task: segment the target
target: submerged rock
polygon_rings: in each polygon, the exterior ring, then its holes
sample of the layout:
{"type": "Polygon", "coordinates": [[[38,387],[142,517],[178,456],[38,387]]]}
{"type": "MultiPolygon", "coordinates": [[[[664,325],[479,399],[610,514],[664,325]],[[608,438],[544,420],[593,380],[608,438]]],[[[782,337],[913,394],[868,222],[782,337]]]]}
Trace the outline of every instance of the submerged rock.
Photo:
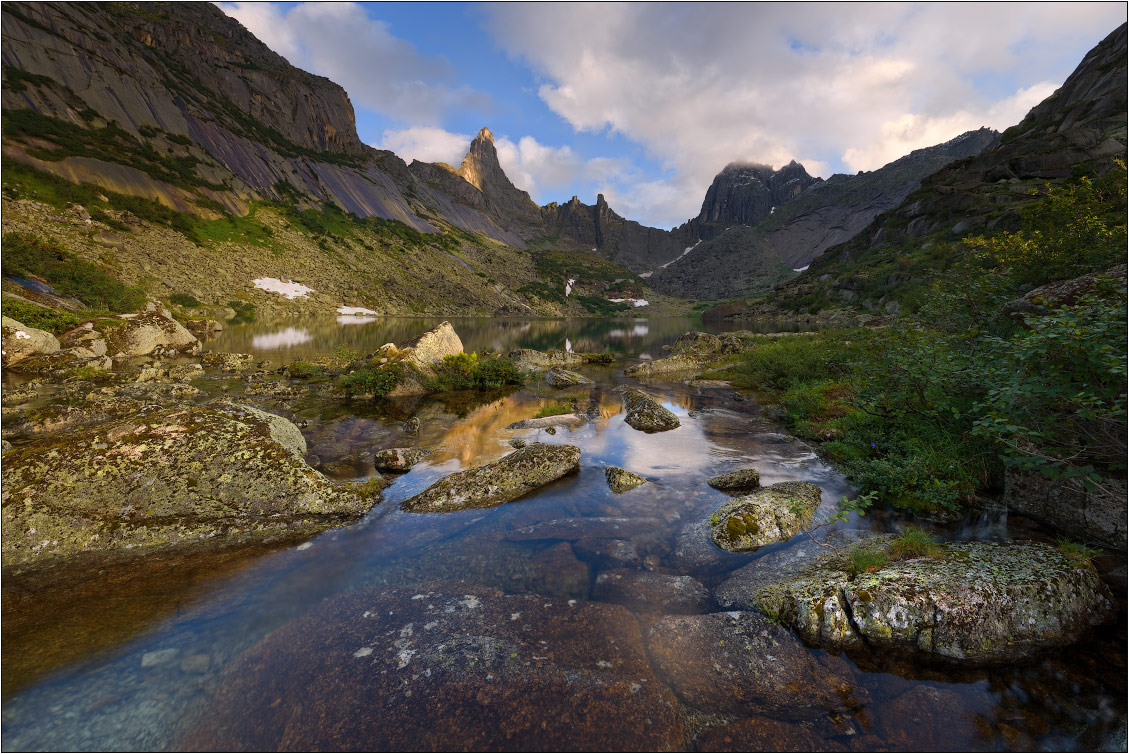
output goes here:
{"type": "Polygon", "coordinates": [[[544,381],[554,388],[563,388],[593,384],[592,380],[580,374],[559,367],[555,367],[547,370],[544,381]]]}
{"type": "Polygon", "coordinates": [[[413,512],[446,512],[476,508],[493,507],[516,499],[578,468],[581,452],[576,446],[533,443],[502,458],[495,462],[449,475],[419,494],[403,502],[401,506],[403,510],[413,512]]]}
{"type": "Polygon", "coordinates": [[[558,426],[564,426],[575,427],[588,423],[588,417],[574,413],[551,416],[531,418],[512,423],[505,428],[509,430],[540,429],[558,426]]]}
{"type": "Polygon", "coordinates": [[[784,482],[760,489],[748,495],[730,500],[719,508],[710,518],[710,536],[719,547],[731,551],[750,551],[770,543],[788,539],[811,525],[812,518],[821,501],[821,490],[817,485],[806,482],[784,482]]]}
{"type": "Polygon", "coordinates": [[[520,369],[524,371],[540,371],[558,367],[562,368],[579,366],[585,362],[582,355],[564,351],[553,351],[543,352],[532,349],[521,348],[510,351],[507,357],[520,369]]]}
{"type": "Polygon", "coordinates": [[[17,321],[5,316],[0,318],[3,345],[2,350],[2,366],[7,367],[17,363],[31,356],[54,353],[60,350],[59,340],[51,333],[24,325],[17,321]]]}
{"type": "Polygon", "coordinates": [[[751,468],[747,468],[709,478],[707,482],[713,488],[725,491],[730,490],[742,490],[753,489],[759,487],[760,476],[758,470],[751,468]]]}
{"type": "Polygon", "coordinates": [[[843,709],[854,702],[854,677],[845,662],[831,657],[823,664],[794,636],[781,626],[754,612],[729,612],[663,618],[652,627],[648,636],[648,648],[659,674],[684,702],[701,710],[720,713],[767,713],[779,718],[792,720],[818,718],[843,709]]]}
{"type": "Polygon", "coordinates": [[[405,472],[432,454],[432,450],[423,448],[393,448],[377,451],[373,459],[375,468],[379,471],[405,472]]]}
{"type": "Polygon", "coordinates": [[[267,635],[230,664],[219,681],[212,706],[179,745],[187,750],[545,751],[681,750],[685,743],[678,701],[651,670],[636,618],[619,605],[499,593],[485,588],[436,585],[431,589],[391,589],[351,592],[320,603],[303,617],[267,635]]]}
{"type": "Polygon", "coordinates": [[[605,471],[605,475],[609,486],[612,491],[618,494],[635,488],[647,482],[645,478],[633,472],[617,467],[608,467],[605,471]]]}
{"type": "Polygon", "coordinates": [[[361,516],[370,505],[351,491],[334,485],[304,462],[305,442],[299,430],[289,421],[248,406],[214,402],[199,407],[164,409],[95,427],[21,444],[5,456],[5,482],[3,502],[3,556],[5,565],[97,549],[122,549],[179,544],[225,533],[254,532],[263,535],[282,529],[318,531],[361,516]]]}
{"type": "Polygon", "coordinates": [[[105,335],[110,355],[117,357],[144,356],[154,354],[189,353],[198,353],[200,348],[199,340],[178,322],[158,311],[146,311],[123,321],[122,325],[109,330],[105,335]]]}
{"type": "MultiPolygon", "coordinates": [[[[912,651],[969,665],[1021,661],[1043,648],[1072,644],[1084,630],[1105,620],[1112,608],[1107,590],[1094,570],[1071,562],[1056,548],[1032,542],[1014,543],[965,542],[942,545],[943,557],[913,559],[888,564],[876,572],[851,576],[845,556],[827,556],[803,571],[799,577],[763,588],[757,598],[764,609],[780,618],[810,644],[832,648],[848,647],[864,642],[879,649],[912,651]]],[[[888,538],[874,537],[860,547],[883,548],[888,538]]]]}
{"type": "Polygon", "coordinates": [[[644,613],[655,613],[663,615],[701,613],[709,606],[709,591],[698,581],[689,576],[682,576],[624,568],[601,572],[596,576],[592,596],[594,600],[624,605],[635,612],[644,613]]]}
{"type": "Polygon", "coordinates": [[[517,541],[544,539],[578,540],[586,538],[630,538],[635,535],[654,531],[664,524],[660,519],[652,518],[594,517],[579,517],[553,520],[516,528],[506,534],[506,538],[517,541]]]}
{"type": "Polygon", "coordinates": [[[786,721],[757,716],[707,730],[695,740],[696,750],[708,752],[739,752],[762,751],[787,752],[844,752],[849,750],[834,737],[839,733],[828,721],[786,721]]]}
{"type": "Polygon", "coordinates": [[[634,428],[648,433],[671,430],[680,426],[680,422],[676,416],[657,401],[641,391],[633,388],[627,390],[623,395],[623,401],[627,411],[625,422],[634,428]]]}
{"type": "Polygon", "coordinates": [[[573,542],[571,546],[577,557],[605,568],[639,567],[642,563],[642,558],[636,544],[627,540],[611,538],[584,537],[573,542]]]}

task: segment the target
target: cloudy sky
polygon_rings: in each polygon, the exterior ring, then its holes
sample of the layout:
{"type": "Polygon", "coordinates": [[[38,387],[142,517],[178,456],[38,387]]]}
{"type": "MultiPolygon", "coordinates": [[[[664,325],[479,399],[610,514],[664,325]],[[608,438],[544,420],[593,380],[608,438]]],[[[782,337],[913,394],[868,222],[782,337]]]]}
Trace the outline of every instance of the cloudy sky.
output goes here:
{"type": "Polygon", "coordinates": [[[814,175],[873,170],[914,149],[940,143],[982,125],[1004,130],[1060,85],[1091,48],[1127,18],[1124,2],[1105,3],[815,4],[610,4],[218,3],[221,8],[294,65],[337,81],[351,95],[361,139],[405,158],[459,164],[473,135],[485,124],[494,132],[502,164],[512,181],[541,204],[577,196],[590,204],[601,191],[619,214],[657,227],[672,227],[697,214],[711,178],[730,161],[754,161],[779,167],[796,158],[814,175]]]}

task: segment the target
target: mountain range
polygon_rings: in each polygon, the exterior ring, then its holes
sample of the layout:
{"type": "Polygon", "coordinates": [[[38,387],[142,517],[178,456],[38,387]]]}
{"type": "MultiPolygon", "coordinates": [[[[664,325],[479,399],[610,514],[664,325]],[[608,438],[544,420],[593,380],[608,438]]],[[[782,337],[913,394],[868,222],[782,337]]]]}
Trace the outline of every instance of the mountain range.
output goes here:
{"type": "Polygon", "coordinates": [[[712,300],[749,296],[783,283],[787,295],[809,296],[813,271],[857,256],[875,237],[890,242],[911,198],[921,219],[953,204],[921,196],[926,187],[947,196],[976,174],[981,185],[1065,176],[1085,162],[1125,152],[1124,26],[1099,45],[1058,93],[1003,135],[985,128],[910,154],[872,172],[815,179],[796,161],[781,168],[733,162],[708,187],[699,215],[668,231],[621,218],[600,194],[592,205],[572,200],[540,206],[505,176],[489,128],[479,131],[460,166],[411,161],[361,142],[348,96],[340,86],[292,66],[215,6],[203,3],[3,4],[3,147],[5,198],[16,200],[14,211],[5,214],[5,233],[59,228],[53,238],[72,253],[110,265],[128,282],[148,284],[158,296],[186,289],[215,304],[240,295],[270,306],[343,304],[384,312],[602,314],[645,300],[653,312],[676,311],[679,299],[712,300]],[[301,304],[279,302],[248,285],[258,272],[303,281],[319,293],[301,304]],[[90,211],[91,223],[61,213],[78,203],[90,211]],[[58,185],[59,180],[91,189],[74,197],[58,185]],[[214,273],[200,281],[202,262],[214,273]]]}

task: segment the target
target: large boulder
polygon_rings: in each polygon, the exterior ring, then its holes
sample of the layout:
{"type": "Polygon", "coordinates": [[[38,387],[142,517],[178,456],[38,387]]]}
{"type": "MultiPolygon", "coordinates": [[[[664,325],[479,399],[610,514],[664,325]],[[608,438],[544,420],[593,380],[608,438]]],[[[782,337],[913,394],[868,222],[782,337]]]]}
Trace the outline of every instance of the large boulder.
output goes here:
{"type": "Polygon", "coordinates": [[[123,320],[123,325],[107,330],[106,339],[110,355],[116,357],[128,357],[180,353],[197,353],[200,349],[200,343],[195,336],[175,320],[158,311],[147,311],[123,320]]]}
{"type": "Polygon", "coordinates": [[[371,590],[347,593],[318,604],[305,616],[267,635],[228,666],[219,680],[210,709],[179,744],[185,750],[428,751],[672,751],[684,748],[684,732],[677,698],[654,676],[637,621],[626,609],[613,604],[505,594],[480,587],[436,584],[433,588],[371,590]]]}
{"type": "Polygon", "coordinates": [[[624,374],[631,377],[647,379],[670,374],[677,374],[681,376],[698,373],[702,366],[702,361],[688,354],[677,354],[666,358],[640,362],[626,369],[624,374]]]}
{"type": "Polygon", "coordinates": [[[565,351],[553,351],[543,352],[532,349],[523,348],[512,350],[507,357],[514,362],[515,366],[524,371],[539,371],[551,369],[557,367],[565,368],[578,366],[584,363],[583,355],[565,351]]]}
{"type": "Polygon", "coordinates": [[[546,371],[545,380],[551,387],[558,388],[565,388],[593,384],[592,380],[580,374],[558,367],[554,367],[546,371]]]}
{"type": "Polygon", "coordinates": [[[459,354],[463,352],[463,344],[450,322],[444,321],[435,327],[403,344],[400,349],[411,349],[411,353],[407,356],[407,360],[422,370],[428,372],[436,365],[442,362],[445,357],[459,354]]]}
{"type": "Polygon", "coordinates": [[[305,440],[292,422],[249,406],[215,402],[196,407],[163,409],[22,444],[6,454],[2,522],[5,565],[99,549],[116,549],[183,544],[219,534],[238,533],[264,537],[279,531],[318,531],[362,516],[370,504],[348,488],[336,486],[304,462],[305,440]]]}
{"type": "Polygon", "coordinates": [[[811,525],[813,515],[821,500],[821,490],[817,485],[807,482],[784,482],[760,489],[748,495],[730,500],[720,507],[710,518],[710,536],[719,547],[731,551],[750,551],[770,543],[788,539],[811,525]]]}
{"type": "Polygon", "coordinates": [[[17,363],[31,356],[54,353],[60,350],[59,340],[51,333],[24,325],[17,321],[6,316],[0,318],[2,337],[2,348],[0,352],[3,366],[7,367],[17,363]]]}
{"type": "Polygon", "coordinates": [[[721,353],[723,345],[719,337],[708,333],[692,331],[685,333],[678,338],[671,349],[672,355],[683,354],[701,360],[705,360],[715,357],[721,353]]]}
{"type": "MultiPolygon", "coordinates": [[[[1056,547],[1030,542],[966,542],[943,545],[941,557],[925,557],[891,563],[873,573],[852,574],[848,555],[828,555],[800,572],[795,578],[763,588],[753,599],[811,644],[831,648],[845,648],[865,642],[878,650],[900,650],[970,665],[1023,661],[1043,648],[1072,644],[1089,627],[1103,622],[1111,612],[1110,594],[1093,568],[1066,558],[1056,547]]],[[[889,538],[876,536],[855,547],[883,548],[889,538]]]]}
{"type": "Polygon", "coordinates": [[[581,452],[576,446],[533,443],[502,458],[495,462],[449,475],[419,494],[404,501],[401,506],[403,510],[413,512],[446,512],[476,508],[489,508],[509,502],[553,481],[578,468],[581,452]]]}
{"type": "Polygon", "coordinates": [[[680,422],[676,416],[657,401],[638,389],[631,388],[624,392],[623,401],[627,412],[625,420],[628,425],[638,430],[650,433],[674,429],[680,426],[680,422]]]}

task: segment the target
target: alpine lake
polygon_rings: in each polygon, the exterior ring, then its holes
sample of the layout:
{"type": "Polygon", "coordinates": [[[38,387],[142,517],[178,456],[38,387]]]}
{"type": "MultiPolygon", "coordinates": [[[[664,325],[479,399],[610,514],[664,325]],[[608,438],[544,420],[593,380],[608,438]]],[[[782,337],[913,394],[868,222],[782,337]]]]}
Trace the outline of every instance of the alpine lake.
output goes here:
{"type": "MultiPolygon", "coordinates": [[[[822,550],[805,534],[743,554],[714,547],[702,526],[730,496],[706,484],[711,476],[753,466],[765,485],[794,480],[815,483],[823,492],[817,522],[835,514],[837,500],[856,493],[845,477],[764,413],[755,393],[708,380],[654,381],[641,386],[680,419],[678,429],[647,434],[626,425],[618,386],[641,384],[623,374],[631,364],[662,357],[682,332],[712,328],[689,319],[605,320],[450,319],[466,351],[506,353],[515,348],[613,353],[612,364],[575,367],[594,384],[558,390],[539,380],[500,393],[455,393],[393,401],[349,401],[319,389],[246,399],[301,426],[312,465],[334,479],[361,480],[374,475],[374,450],[418,446],[432,453],[393,481],[363,520],[312,538],[223,545],[130,558],[74,560],[6,579],[3,588],[3,729],[5,750],[465,750],[1124,751],[1126,732],[1125,563],[1112,555],[1094,561],[1115,596],[1118,619],[1063,647],[1018,665],[969,667],[860,648],[834,653],[806,646],[751,605],[724,600],[737,577],[801,568],[822,550]],[[450,473],[503,458],[514,440],[579,446],[580,469],[503,506],[448,513],[409,513],[399,504],[450,473]],[[547,405],[574,398],[590,406],[588,422],[547,429],[507,429],[547,405]],[[604,470],[614,465],[644,476],[648,483],[619,494],[610,490],[604,470]]],[[[204,347],[209,351],[253,354],[277,367],[347,347],[361,354],[419,335],[441,319],[345,317],[231,325],[204,347]]],[[[1056,541],[1056,534],[986,499],[959,521],[913,520],[941,541],[1056,541]]],[[[897,532],[908,522],[904,514],[880,506],[813,534],[848,541],[860,531],[897,532]]],[[[207,398],[240,395],[241,381],[208,376],[193,383],[207,398]]],[[[784,322],[754,325],[765,333],[795,330],[784,322]]]]}

